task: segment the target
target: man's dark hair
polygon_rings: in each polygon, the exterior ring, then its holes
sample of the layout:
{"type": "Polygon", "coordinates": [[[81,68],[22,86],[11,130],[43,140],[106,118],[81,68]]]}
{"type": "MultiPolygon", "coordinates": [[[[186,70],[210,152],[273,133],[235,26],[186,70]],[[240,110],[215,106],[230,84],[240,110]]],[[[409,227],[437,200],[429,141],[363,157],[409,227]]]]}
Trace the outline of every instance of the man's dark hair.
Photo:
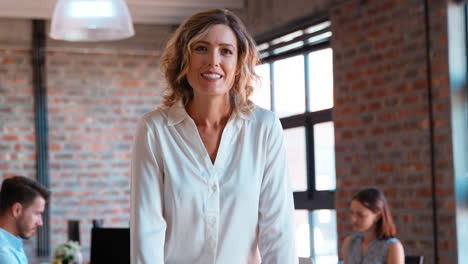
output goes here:
{"type": "Polygon", "coordinates": [[[39,195],[46,200],[48,200],[50,196],[50,192],[44,187],[40,184],[33,180],[26,177],[20,176],[13,176],[15,177],[8,178],[3,181],[0,192],[0,215],[2,215],[15,203],[19,202],[25,207],[29,207],[39,195]]]}

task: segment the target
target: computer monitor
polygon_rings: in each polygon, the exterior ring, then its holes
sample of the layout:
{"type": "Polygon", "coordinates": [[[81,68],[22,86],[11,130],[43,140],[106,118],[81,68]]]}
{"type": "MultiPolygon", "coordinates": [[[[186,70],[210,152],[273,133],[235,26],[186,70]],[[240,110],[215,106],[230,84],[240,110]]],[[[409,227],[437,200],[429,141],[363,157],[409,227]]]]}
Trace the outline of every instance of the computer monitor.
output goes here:
{"type": "Polygon", "coordinates": [[[90,260],[91,264],[130,264],[130,232],[129,228],[92,228],[91,237],[91,245],[90,260]]]}

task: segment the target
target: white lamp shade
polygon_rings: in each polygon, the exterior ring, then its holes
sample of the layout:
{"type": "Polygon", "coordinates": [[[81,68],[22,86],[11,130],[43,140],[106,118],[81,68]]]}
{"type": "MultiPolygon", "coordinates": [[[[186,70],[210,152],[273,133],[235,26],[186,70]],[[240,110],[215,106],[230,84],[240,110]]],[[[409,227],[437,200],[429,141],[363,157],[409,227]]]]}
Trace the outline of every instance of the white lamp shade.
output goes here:
{"type": "Polygon", "coordinates": [[[51,25],[50,37],[54,39],[73,41],[105,41],[122,39],[130,37],[134,35],[134,30],[130,14],[124,0],[58,0],[53,15],[51,25]]]}

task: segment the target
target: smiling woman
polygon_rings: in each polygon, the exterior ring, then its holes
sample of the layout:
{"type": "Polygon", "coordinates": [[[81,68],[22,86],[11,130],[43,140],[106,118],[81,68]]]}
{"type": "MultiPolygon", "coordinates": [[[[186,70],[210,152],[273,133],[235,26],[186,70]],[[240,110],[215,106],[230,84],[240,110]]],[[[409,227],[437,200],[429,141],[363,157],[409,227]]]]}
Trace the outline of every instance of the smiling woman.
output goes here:
{"type": "MultiPolygon", "coordinates": [[[[189,102],[193,96],[193,92],[192,88],[188,82],[186,76],[189,69],[189,62],[195,47],[195,43],[205,37],[213,26],[227,27],[230,30],[223,32],[223,37],[232,37],[232,33],[235,38],[234,43],[223,43],[231,46],[233,54],[236,59],[236,77],[229,94],[236,111],[244,112],[248,112],[253,109],[253,104],[247,99],[253,92],[253,85],[258,79],[254,69],[258,61],[258,56],[254,41],[248,33],[240,20],[229,11],[217,9],[217,12],[201,12],[191,17],[180,26],[168,43],[162,59],[162,68],[169,86],[168,93],[166,94],[164,104],[167,106],[171,106],[180,100],[185,104],[189,102]]],[[[230,53],[226,49],[224,53],[230,53]]],[[[198,47],[204,49],[209,47],[198,47]]]]}
{"type": "Polygon", "coordinates": [[[254,105],[249,99],[253,89],[252,83],[256,78],[254,68],[258,60],[255,44],[240,20],[231,11],[215,9],[195,14],[182,24],[169,42],[162,58],[162,68],[168,84],[168,89],[163,106],[144,115],[139,124],[133,149],[132,166],[131,237],[131,262],[136,264],[149,263],[198,263],[249,264],[270,263],[292,264],[298,261],[295,254],[294,237],[293,202],[288,173],[281,125],[275,114],[254,105]]]}
{"type": "Polygon", "coordinates": [[[216,96],[223,96],[228,95],[229,91],[233,85],[235,77],[237,73],[237,41],[234,33],[228,26],[219,24],[211,27],[206,33],[199,36],[192,45],[192,52],[188,69],[187,79],[189,84],[192,88],[194,94],[199,94],[194,97],[202,96],[201,94],[216,96]]]}

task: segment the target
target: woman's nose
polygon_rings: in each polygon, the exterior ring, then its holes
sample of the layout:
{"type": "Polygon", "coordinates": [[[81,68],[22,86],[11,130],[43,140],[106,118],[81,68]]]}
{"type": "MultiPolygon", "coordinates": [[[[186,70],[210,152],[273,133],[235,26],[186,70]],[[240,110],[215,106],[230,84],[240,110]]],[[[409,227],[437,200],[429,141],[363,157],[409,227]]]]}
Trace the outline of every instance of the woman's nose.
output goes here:
{"type": "Polygon", "coordinates": [[[213,66],[218,67],[219,65],[219,56],[217,52],[213,50],[209,54],[209,60],[208,62],[210,66],[213,66]]]}

